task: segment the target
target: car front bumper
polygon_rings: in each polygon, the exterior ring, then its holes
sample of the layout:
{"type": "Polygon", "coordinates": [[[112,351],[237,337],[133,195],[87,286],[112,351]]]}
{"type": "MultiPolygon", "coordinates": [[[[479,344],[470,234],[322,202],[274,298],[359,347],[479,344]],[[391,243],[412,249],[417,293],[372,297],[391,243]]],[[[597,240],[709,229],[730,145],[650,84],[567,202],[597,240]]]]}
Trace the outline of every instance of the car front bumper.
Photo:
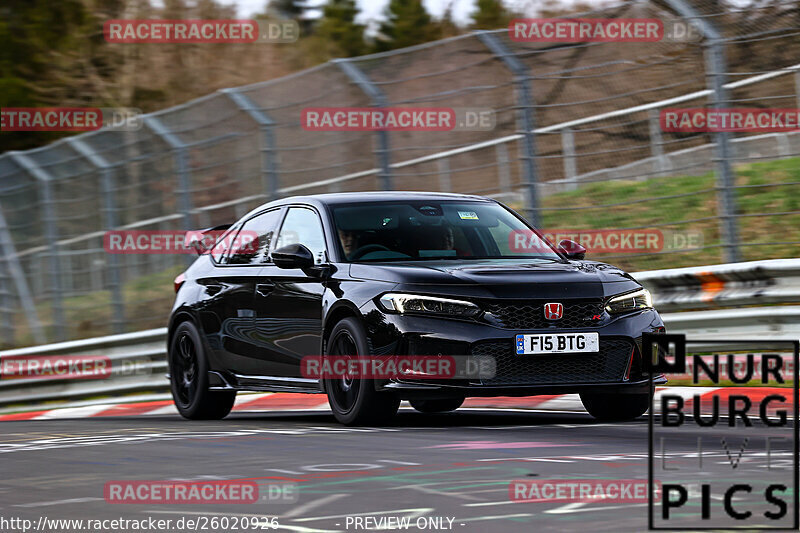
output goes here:
{"type": "MultiPolygon", "coordinates": [[[[605,317],[596,327],[513,330],[475,321],[387,313],[368,303],[364,311],[372,354],[442,356],[465,357],[472,356],[491,357],[495,363],[493,376],[467,379],[400,379],[375,381],[376,390],[396,391],[403,398],[431,398],[453,396],[523,396],[588,392],[617,392],[644,393],[649,390],[650,380],[643,367],[641,357],[641,333],[663,331],[663,323],[656,310],[647,310],[615,318],[605,317]],[[517,355],[513,346],[516,334],[598,332],[600,337],[600,351],[592,354],[517,355]]],[[[666,383],[664,376],[657,376],[653,381],[658,385],[666,383]]]]}

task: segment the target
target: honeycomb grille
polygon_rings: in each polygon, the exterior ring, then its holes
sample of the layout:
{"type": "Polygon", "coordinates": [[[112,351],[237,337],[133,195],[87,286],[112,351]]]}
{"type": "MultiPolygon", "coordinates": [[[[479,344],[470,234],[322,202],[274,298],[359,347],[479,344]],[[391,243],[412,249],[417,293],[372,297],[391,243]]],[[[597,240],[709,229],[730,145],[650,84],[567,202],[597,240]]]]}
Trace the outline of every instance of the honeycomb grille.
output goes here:
{"type": "Polygon", "coordinates": [[[496,376],[492,379],[483,381],[483,385],[534,385],[559,384],[622,382],[633,347],[632,341],[626,339],[600,338],[600,351],[596,353],[558,354],[548,355],[516,355],[513,341],[480,342],[472,346],[471,355],[491,355],[496,361],[496,376]]]}
{"type": "Polygon", "coordinates": [[[546,320],[544,314],[544,305],[549,301],[528,301],[516,303],[489,303],[482,306],[492,315],[497,322],[497,326],[508,329],[565,329],[590,327],[600,321],[591,319],[597,315],[603,315],[604,311],[602,300],[598,299],[589,301],[561,301],[564,307],[562,318],[557,320],[546,320]]]}

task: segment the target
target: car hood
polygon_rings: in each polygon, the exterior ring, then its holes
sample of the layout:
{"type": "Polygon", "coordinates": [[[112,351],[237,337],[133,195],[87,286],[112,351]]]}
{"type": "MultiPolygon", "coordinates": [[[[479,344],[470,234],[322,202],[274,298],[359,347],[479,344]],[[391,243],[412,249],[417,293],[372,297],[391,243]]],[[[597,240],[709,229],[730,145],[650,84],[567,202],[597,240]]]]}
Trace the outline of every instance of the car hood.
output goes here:
{"type": "Polygon", "coordinates": [[[542,260],[497,259],[492,260],[442,261],[407,262],[401,263],[353,263],[350,268],[350,277],[357,279],[394,282],[399,284],[396,290],[421,291],[428,293],[470,295],[476,297],[528,298],[563,297],[604,297],[635,289],[640,286],[630,275],[618,268],[607,264],[590,261],[557,262],[542,260]]]}

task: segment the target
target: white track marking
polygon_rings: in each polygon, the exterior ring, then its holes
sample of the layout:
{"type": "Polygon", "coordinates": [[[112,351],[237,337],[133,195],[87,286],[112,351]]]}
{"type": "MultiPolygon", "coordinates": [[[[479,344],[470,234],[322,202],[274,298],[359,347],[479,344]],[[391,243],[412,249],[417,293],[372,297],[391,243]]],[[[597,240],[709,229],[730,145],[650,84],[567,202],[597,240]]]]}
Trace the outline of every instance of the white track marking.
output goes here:
{"type": "Polygon", "coordinates": [[[500,515],[490,516],[485,516],[463,519],[455,519],[453,523],[460,524],[466,522],[480,521],[500,519],[521,518],[535,516],[531,513],[521,513],[519,514],[500,515]]]}
{"type": "Polygon", "coordinates": [[[261,393],[257,394],[237,394],[236,399],[235,397],[234,407],[244,404],[260,400],[266,397],[270,396],[275,393],[261,393]]]}
{"type": "Polygon", "coordinates": [[[332,494],[316,500],[311,501],[294,508],[280,516],[280,518],[292,518],[304,514],[310,510],[327,504],[350,495],[341,493],[339,494],[332,494]]]}
{"type": "Polygon", "coordinates": [[[571,411],[586,412],[578,394],[565,394],[552,399],[547,400],[535,406],[537,410],[554,410],[571,411]]]}
{"type": "Polygon", "coordinates": [[[358,516],[370,516],[394,514],[395,515],[408,514],[411,519],[417,518],[423,516],[428,513],[435,510],[434,508],[409,508],[411,509],[406,509],[379,511],[374,511],[325,516],[317,517],[307,517],[295,519],[292,521],[299,522],[303,522],[325,520],[330,519],[351,517],[358,516]]]}
{"type": "Polygon", "coordinates": [[[721,387],[697,387],[677,387],[662,389],[657,389],[654,396],[653,404],[656,409],[656,412],[660,412],[661,397],[667,394],[671,396],[679,396],[686,401],[692,399],[695,394],[700,396],[718,389],[721,387]]]}
{"type": "MultiPolygon", "coordinates": [[[[176,514],[185,515],[208,516],[232,516],[251,517],[264,518],[269,515],[266,513],[257,514],[237,513],[202,512],[186,511],[175,511],[153,510],[148,510],[144,513],[161,514],[176,514]]],[[[284,524],[280,524],[279,526],[267,528],[270,530],[282,530],[295,531],[299,533],[337,533],[342,530],[334,530],[310,528],[300,526],[284,524]]]]}
{"type": "Polygon", "coordinates": [[[478,498],[468,495],[456,492],[447,492],[439,491],[435,489],[427,487],[423,485],[408,485],[403,488],[415,490],[425,493],[463,499],[468,500],[477,500],[478,498]]]}
{"type": "Polygon", "coordinates": [[[585,506],[589,502],[572,502],[562,506],[544,511],[545,513],[552,514],[565,514],[574,512],[578,512],[586,509],[580,509],[585,506]]]}
{"type": "Polygon", "coordinates": [[[177,409],[174,404],[164,406],[147,412],[142,414],[151,415],[160,415],[175,414],[175,415],[179,414],[177,409]]]}
{"type": "Polygon", "coordinates": [[[49,411],[33,418],[33,420],[68,419],[66,418],[88,418],[107,409],[107,405],[92,405],[94,406],[89,406],[66,408],[49,411]]]}
{"type": "Polygon", "coordinates": [[[21,504],[16,504],[12,506],[16,507],[20,507],[27,508],[60,505],[64,504],[81,503],[93,501],[103,501],[103,498],[91,497],[84,498],[80,498],[60,500],[45,502],[37,502],[21,504]]]}
{"type": "Polygon", "coordinates": [[[464,507],[475,507],[490,506],[503,505],[517,503],[517,502],[510,500],[503,500],[505,501],[491,502],[487,502],[473,503],[463,504],[464,507]]]}
{"type": "Polygon", "coordinates": [[[582,508],[591,502],[573,502],[557,508],[544,511],[544,513],[551,514],[565,514],[581,512],[588,512],[627,509],[634,507],[644,507],[648,506],[648,503],[638,504],[632,504],[617,506],[603,506],[588,508],[582,508]]]}

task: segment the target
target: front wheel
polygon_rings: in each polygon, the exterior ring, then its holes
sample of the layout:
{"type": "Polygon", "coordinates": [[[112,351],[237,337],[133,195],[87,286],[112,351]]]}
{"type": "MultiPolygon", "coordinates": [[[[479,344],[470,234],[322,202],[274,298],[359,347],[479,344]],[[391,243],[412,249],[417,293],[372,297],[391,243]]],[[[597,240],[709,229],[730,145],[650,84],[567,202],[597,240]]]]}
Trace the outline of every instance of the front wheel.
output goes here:
{"type": "Polygon", "coordinates": [[[190,322],[183,322],[176,330],[170,345],[168,361],[169,365],[171,390],[174,402],[179,412],[184,418],[196,420],[210,420],[221,419],[228,415],[233,406],[237,391],[210,391],[208,379],[208,360],[198,329],[190,322]]]}
{"type": "Polygon", "coordinates": [[[632,420],[643,414],[648,410],[651,400],[650,392],[644,393],[581,393],[580,398],[587,411],[595,418],[602,421],[621,421],[632,420]]]}
{"type": "MultiPolygon", "coordinates": [[[[341,423],[347,425],[380,425],[394,417],[399,407],[400,400],[395,394],[376,391],[373,381],[342,376],[335,379],[323,379],[323,386],[328,398],[331,409],[336,419],[341,423]]],[[[354,318],[346,318],[335,324],[326,347],[326,355],[341,357],[365,355],[369,353],[365,330],[361,323],[354,318]]]]}

